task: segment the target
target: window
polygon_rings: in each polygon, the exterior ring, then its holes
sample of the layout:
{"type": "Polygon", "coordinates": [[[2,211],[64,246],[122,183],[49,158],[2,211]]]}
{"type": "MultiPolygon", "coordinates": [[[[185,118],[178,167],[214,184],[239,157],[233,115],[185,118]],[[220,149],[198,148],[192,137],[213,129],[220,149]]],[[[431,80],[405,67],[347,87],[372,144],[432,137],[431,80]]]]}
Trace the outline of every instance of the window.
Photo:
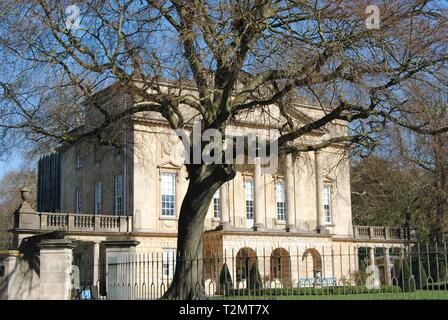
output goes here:
{"type": "Polygon", "coordinates": [[[280,221],[284,221],[286,220],[285,199],[285,185],[283,181],[279,181],[276,185],[276,189],[277,207],[277,220],[280,221]]]}
{"type": "Polygon", "coordinates": [[[114,206],[114,211],[115,215],[119,216],[123,214],[123,179],[121,175],[117,175],[119,176],[115,176],[115,187],[114,206]]]}
{"type": "Polygon", "coordinates": [[[101,182],[96,182],[95,185],[95,190],[94,199],[95,204],[94,211],[95,214],[101,214],[102,195],[102,187],[101,182]]]}
{"type": "Polygon", "coordinates": [[[217,190],[214,195],[213,198],[213,206],[214,218],[220,218],[221,212],[221,208],[220,190],[217,190]]]}
{"type": "Polygon", "coordinates": [[[82,213],[83,199],[82,189],[81,187],[77,187],[75,191],[75,205],[77,215],[82,213]]]}
{"type": "Polygon", "coordinates": [[[325,223],[330,224],[332,223],[331,203],[331,186],[324,186],[324,195],[323,199],[324,211],[324,217],[325,223]]]}
{"type": "Polygon", "coordinates": [[[83,164],[81,156],[81,153],[79,152],[76,153],[75,164],[76,168],[80,168],[84,165],[83,164]]]}
{"type": "Polygon", "coordinates": [[[247,179],[245,183],[246,203],[246,215],[247,219],[252,220],[254,217],[254,201],[253,194],[254,196],[253,184],[253,180],[251,179],[247,179]]]}
{"type": "Polygon", "coordinates": [[[176,173],[162,173],[161,176],[162,200],[162,207],[161,216],[174,217],[175,215],[175,193],[176,173]]]}
{"type": "Polygon", "coordinates": [[[175,270],[176,256],[175,257],[176,250],[174,249],[163,249],[162,256],[162,271],[164,276],[171,277],[173,276],[175,270]]]}

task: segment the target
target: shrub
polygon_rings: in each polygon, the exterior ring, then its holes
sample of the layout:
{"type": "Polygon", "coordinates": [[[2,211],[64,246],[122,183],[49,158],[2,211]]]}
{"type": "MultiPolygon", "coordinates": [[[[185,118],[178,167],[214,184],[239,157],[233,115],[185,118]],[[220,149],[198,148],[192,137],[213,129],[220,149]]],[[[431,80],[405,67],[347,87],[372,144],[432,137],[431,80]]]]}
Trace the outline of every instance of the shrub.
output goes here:
{"type": "Polygon", "coordinates": [[[254,263],[251,268],[250,272],[250,276],[248,280],[248,288],[253,290],[254,289],[259,290],[262,286],[262,279],[258,269],[257,263],[254,263]]]}
{"type": "Polygon", "coordinates": [[[224,263],[220,275],[220,294],[224,294],[228,295],[231,289],[233,289],[233,284],[230,272],[226,263],[224,263]]]}
{"type": "Polygon", "coordinates": [[[407,258],[404,258],[402,262],[402,270],[400,274],[400,285],[403,291],[406,292],[414,292],[416,289],[416,283],[415,278],[411,272],[407,258]]]}
{"type": "Polygon", "coordinates": [[[428,277],[422,261],[418,257],[414,257],[412,267],[413,273],[415,276],[415,280],[416,288],[418,289],[422,289],[426,287],[428,283],[428,277]]]}
{"type": "Polygon", "coordinates": [[[367,278],[366,270],[367,268],[367,261],[365,259],[361,259],[359,263],[359,268],[358,279],[362,281],[362,283],[365,283],[367,278]]]}
{"type": "Polygon", "coordinates": [[[441,255],[439,258],[439,270],[438,281],[447,281],[448,279],[447,271],[447,267],[445,263],[445,257],[441,255]]]}

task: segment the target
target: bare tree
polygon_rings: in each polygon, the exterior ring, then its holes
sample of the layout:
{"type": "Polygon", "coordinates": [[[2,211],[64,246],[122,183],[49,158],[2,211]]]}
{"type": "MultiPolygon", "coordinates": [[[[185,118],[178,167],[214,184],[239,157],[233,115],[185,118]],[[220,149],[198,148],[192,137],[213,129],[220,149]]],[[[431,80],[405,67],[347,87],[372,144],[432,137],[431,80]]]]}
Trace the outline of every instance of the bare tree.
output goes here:
{"type": "MultiPolygon", "coordinates": [[[[313,151],[338,143],[370,145],[387,121],[394,121],[429,134],[448,131],[446,125],[435,129],[406,122],[399,116],[405,105],[402,97],[408,81],[430,81],[437,85],[446,78],[447,42],[447,23],[446,8],[431,0],[398,0],[378,3],[381,21],[378,29],[368,29],[366,9],[372,1],[311,0],[259,1],[184,1],[180,0],[112,1],[80,1],[68,18],[65,10],[71,2],[35,0],[31,1],[3,1],[0,5],[0,45],[2,76],[0,80],[1,92],[0,132],[10,143],[24,138],[42,141],[74,143],[87,138],[95,138],[101,144],[117,145],[108,133],[114,125],[128,121],[138,113],[152,111],[161,114],[173,129],[185,128],[190,122],[185,110],[193,109],[201,122],[202,130],[214,128],[224,133],[229,123],[243,113],[255,110],[270,112],[274,107],[280,113],[283,124],[278,141],[280,154],[313,151]],[[312,98],[322,107],[322,116],[299,123],[293,121],[293,105],[289,102],[297,96],[312,98]],[[133,102],[129,108],[113,112],[106,108],[95,93],[113,83],[118,92],[126,94],[133,102]],[[347,122],[350,130],[316,143],[305,143],[301,138],[337,121],[347,122]],[[81,101],[101,115],[99,122],[76,130],[78,109],[81,101]],[[58,90],[74,93],[64,104],[48,103],[48,97],[57,97],[58,90]],[[159,83],[169,80],[173,89],[168,90],[159,83]],[[55,105],[68,106],[63,113],[55,105]],[[192,85],[197,94],[190,94],[192,85]]],[[[177,252],[192,258],[200,258],[202,254],[202,233],[205,216],[213,195],[221,185],[235,176],[234,164],[186,164],[190,184],[180,209],[177,252]]],[[[193,273],[187,264],[177,263],[173,282],[165,298],[196,298],[204,296],[201,270],[193,273]]]]}
{"type": "MultiPolygon", "coordinates": [[[[440,243],[444,241],[447,232],[448,188],[448,134],[443,132],[432,135],[422,134],[417,130],[395,126],[391,135],[390,145],[395,147],[392,156],[397,162],[409,168],[417,168],[424,172],[423,178],[421,182],[424,199],[425,220],[429,228],[430,241],[440,243]]],[[[436,128],[440,127],[448,122],[448,102],[446,90],[442,92],[427,85],[412,85],[413,91],[408,97],[409,111],[402,117],[418,126],[424,126],[436,128]]]]}

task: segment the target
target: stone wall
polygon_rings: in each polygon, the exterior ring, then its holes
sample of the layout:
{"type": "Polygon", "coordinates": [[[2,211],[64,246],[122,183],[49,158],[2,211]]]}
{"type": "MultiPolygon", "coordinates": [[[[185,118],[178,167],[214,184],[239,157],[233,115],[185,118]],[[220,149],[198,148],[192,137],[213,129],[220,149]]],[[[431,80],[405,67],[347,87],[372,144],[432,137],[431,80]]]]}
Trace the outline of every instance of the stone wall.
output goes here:
{"type": "Polygon", "coordinates": [[[0,300],[34,300],[39,298],[40,282],[38,271],[32,268],[29,262],[19,251],[13,250],[0,251],[0,300]]]}

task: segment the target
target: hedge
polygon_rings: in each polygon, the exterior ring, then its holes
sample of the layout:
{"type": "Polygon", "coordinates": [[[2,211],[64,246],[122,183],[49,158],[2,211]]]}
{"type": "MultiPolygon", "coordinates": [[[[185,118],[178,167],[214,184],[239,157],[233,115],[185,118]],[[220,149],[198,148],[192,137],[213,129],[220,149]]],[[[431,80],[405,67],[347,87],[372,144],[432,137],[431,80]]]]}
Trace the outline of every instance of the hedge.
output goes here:
{"type": "Polygon", "coordinates": [[[236,289],[230,290],[229,295],[232,296],[246,296],[250,295],[254,296],[270,296],[268,295],[276,296],[299,295],[324,295],[347,294],[356,294],[379,293],[401,293],[402,289],[398,286],[388,286],[384,285],[377,289],[368,289],[364,286],[339,286],[319,288],[311,288],[313,287],[305,288],[276,288],[246,289],[236,289]]]}

